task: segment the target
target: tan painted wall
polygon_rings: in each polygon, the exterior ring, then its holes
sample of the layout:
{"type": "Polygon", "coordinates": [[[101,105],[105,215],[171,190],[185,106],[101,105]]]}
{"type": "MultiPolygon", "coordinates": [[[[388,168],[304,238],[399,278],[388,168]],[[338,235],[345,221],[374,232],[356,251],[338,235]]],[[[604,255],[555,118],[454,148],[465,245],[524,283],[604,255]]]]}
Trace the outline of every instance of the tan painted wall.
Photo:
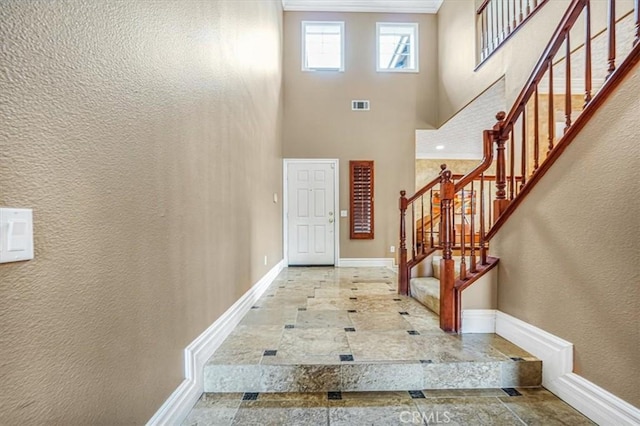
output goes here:
{"type": "Polygon", "coordinates": [[[586,126],[577,138],[528,196],[491,242],[491,253],[500,256],[498,309],[572,342],[575,346],[575,372],[636,406],[640,406],[640,310],[640,265],[640,244],[638,239],[640,200],[640,136],[637,131],[640,87],[640,68],[636,67],[634,73],[586,126]]]}
{"type": "Polygon", "coordinates": [[[433,128],[436,121],[437,71],[436,17],[432,15],[416,15],[357,13],[317,13],[285,12],[285,47],[284,51],[285,97],[284,158],[338,158],[340,162],[340,209],[348,209],[348,160],[375,160],[375,240],[349,240],[348,218],[340,218],[341,257],[355,258],[374,257],[394,257],[389,251],[389,246],[398,244],[398,231],[399,215],[397,206],[400,189],[410,192],[414,186],[415,128],[433,128]],[[343,20],[346,27],[346,72],[301,72],[301,20],[343,20]],[[377,73],[375,65],[375,24],[379,21],[416,22],[420,23],[420,73],[377,73]],[[351,111],[351,102],[355,99],[370,99],[371,112],[351,111]]]}
{"type": "Polygon", "coordinates": [[[36,260],[0,266],[0,424],[128,425],[145,423],[183,379],[183,349],[281,259],[281,206],[271,200],[281,187],[281,70],[282,16],[280,1],[80,1],[37,2],[3,1],[0,10],[0,205],[34,208],[36,260]]]}
{"type": "MultiPolygon", "coordinates": [[[[550,0],[498,50],[476,71],[476,11],[478,1],[470,0],[448,0],[443,2],[438,14],[438,73],[440,77],[438,92],[439,104],[438,123],[443,123],[477,96],[492,83],[504,75],[505,79],[507,109],[513,104],[560,21],[570,2],[569,0],[550,0]]],[[[592,0],[592,34],[596,34],[599,30],[605,28],[607,3],[605,0],[592,0]]],[[[621,17],[633,8],[633,2],[629,0],[617,0],[616,5],[616,16],[621,17]]],[[[578,25],[571,38],[575,46],[584,38],[582,25],[578,25]]],[[[598,59],[605,60],[604,56],[598,59]]]]}

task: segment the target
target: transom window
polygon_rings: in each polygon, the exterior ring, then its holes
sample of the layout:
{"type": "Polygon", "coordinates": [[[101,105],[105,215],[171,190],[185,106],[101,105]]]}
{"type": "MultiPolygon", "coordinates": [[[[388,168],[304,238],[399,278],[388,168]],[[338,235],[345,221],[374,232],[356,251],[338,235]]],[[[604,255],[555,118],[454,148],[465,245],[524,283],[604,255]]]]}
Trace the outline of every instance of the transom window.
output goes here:
{"type": "Polygon", "coordinates": [[[307,71],[317,71],[321,70],[330,71],[344,71],[344,22],[334,22],[302,21],[302,34],[303,58],[302,70],[307,71]]]}
{"type": "Polygon", "coordinates": [[[418,59],[418,23],[379,23],[376,24],[377,54],[377,71],[390,72],[419,72],[418,59]]]}

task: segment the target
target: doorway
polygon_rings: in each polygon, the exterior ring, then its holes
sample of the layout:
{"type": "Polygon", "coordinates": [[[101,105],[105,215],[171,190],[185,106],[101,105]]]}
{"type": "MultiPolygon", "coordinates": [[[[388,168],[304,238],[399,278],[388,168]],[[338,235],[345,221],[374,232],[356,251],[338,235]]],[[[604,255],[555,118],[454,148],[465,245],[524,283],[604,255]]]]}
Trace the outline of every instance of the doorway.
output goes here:
{"type": "Polygon", "coordinates": [[[284,159],[284,237],[285,255],[287,264],[292,266],[301,265],[336,265],[339,253],[338,198],[338,159],[284,159]]]}

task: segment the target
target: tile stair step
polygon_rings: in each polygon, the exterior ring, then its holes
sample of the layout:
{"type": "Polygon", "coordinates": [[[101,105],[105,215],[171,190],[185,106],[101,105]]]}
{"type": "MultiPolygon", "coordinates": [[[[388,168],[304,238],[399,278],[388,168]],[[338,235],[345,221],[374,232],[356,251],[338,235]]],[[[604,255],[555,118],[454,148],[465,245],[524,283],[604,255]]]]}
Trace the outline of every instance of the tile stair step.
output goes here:
{"type": "Polygon", "coordinates": [[[420,277],[410,279],[410,288],[411,296],[419,302],[435,313],[439,315],[440,299],[440,282],[438,278],[432,277],[420,277]]]}
{"type": "Polygon", "coordinates": [[[303,364],[270,365],[206,364],[204,372],[204,391],[217,393],[242,392],[317,392],[340,391],[404,391],[412,389],[469,389],[492,388],[537,387],[541,385],[542,367],[541,360],[513,360],[478,362],[424,362],[417,361],[371,362],[366,363],[350,362],[338,364],[315,365],[303,364]]]}

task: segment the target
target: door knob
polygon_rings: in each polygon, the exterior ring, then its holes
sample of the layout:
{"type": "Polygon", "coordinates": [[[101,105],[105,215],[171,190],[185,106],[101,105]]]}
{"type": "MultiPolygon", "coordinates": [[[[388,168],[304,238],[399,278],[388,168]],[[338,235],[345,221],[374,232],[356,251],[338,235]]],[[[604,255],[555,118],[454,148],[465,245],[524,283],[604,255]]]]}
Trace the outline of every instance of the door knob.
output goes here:
{"type": "Polygon", "coordinates": [[[332,219],[331,217],[329,220],[329,223],[333,223],[334,221],[333,217],[332,219]]]}

